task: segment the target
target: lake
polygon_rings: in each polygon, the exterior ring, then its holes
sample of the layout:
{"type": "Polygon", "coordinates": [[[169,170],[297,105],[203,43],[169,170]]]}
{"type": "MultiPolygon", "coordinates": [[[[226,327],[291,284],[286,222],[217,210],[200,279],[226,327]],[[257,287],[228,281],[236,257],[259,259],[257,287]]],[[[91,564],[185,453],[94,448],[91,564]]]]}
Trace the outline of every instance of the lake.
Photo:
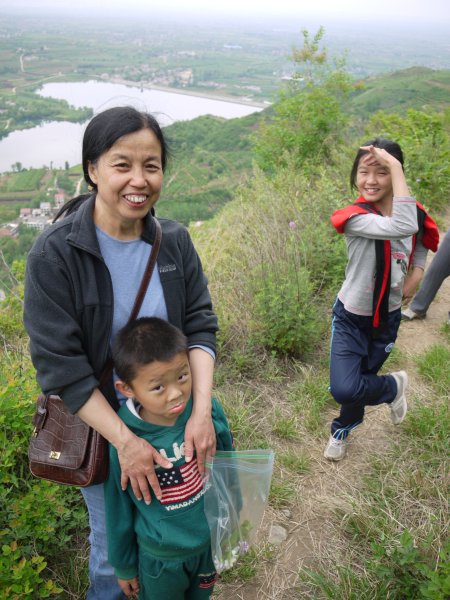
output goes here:
{"type": "MultiPolygon", "coordinates": [[[[114,106],[131,105],[140,110],[151,112],[163,126],[182,120],[190,120],[196,117],[207,114],[228,118],[241,117],[262,110],[261,105],[246,104],[181,93],[135,87],[122,84],[93,81],[88,82],[48,83],[38,90],[39,95],[65,100],[77,108],[85,106],[92,108],[95,113],[114,106]]],[[[86,123],[80,124],[65,122],[50,122],[28,130],[15,131],[0,141],[0,172],[9,171],[16,162],[20,162],[24,168],[39,168],[43,166],[64,167],[66,162],[71,166],[81,163],[81,144],[86,123]]]]}

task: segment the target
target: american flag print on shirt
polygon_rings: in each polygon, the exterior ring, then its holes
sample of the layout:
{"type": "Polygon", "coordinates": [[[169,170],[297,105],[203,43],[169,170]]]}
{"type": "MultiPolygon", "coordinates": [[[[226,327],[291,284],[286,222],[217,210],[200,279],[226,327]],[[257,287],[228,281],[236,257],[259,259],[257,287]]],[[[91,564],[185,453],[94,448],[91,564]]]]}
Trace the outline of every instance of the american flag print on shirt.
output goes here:
{"type": "Polygon", "coordinates": [[[196,459],[189,463],[185,463],[180,467],[175,466],[169,469],[157,469],[156,472],[161,489],[162,495],[160,502],[164,505],[181,502],[190,498],[200,491],[203,487],[203,482],[199,472],[196,459]]]}

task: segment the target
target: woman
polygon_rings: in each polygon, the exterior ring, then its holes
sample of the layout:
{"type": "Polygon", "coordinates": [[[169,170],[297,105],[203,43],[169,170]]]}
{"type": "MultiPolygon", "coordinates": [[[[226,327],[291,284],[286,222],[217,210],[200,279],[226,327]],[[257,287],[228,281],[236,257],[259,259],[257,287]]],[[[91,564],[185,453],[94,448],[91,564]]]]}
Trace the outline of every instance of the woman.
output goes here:
{"type": "Polygon", "coordinates": [[[359,190],[360,196],[354,204],[334,212],[331,221],[339,233],[345,233],[348,253],[348,261],[344,280],[333,309],[333,327],[330,356],[330,392],[341,406],[339,416],[331,423],[331,434],[324,452],[326,459],[340,461],[346,454],[348,436],[355,427],[362,423],[366,406],[386,403],[390,407],[391,421],[398,426],[406,416],[407,406],[405,393],[408,382],[406,371],[400,371],[384,375],[377,375],[393,348],[400,323],[400,310],[406,273],[411,266],[408,281],[409,291],[416,287],[422,275],[428,249],[436,250],[438,239],[437,227],[421,206],[411,197],[403,170],[403,154],[399,144],[390,140],[379,138],[366,143],[357,153],[351,173],[351,185],[359,190]]]}
{"type": "MultiPolygon", "coordinates": [[[[73,199],[64,209],[65,216],[40,235],[29,254],[26,271],[24,321],[30,340],[30,350],[39,383],[44,393],[59,394],[69,409],[105,437],[118,451],[124,490],[129,481],[137,498],[150,503],[149,484],[159,499],[161,494],[153,463],[169,468],[171,464],[148,443],[134,435],[115,414],[119,406],[112,379],[100,386],[99,377],[110,353],[110,346],[115,334],[128,320],[154,240],[156,227],[153,208],[160,195],[167,158],[167,145],[160,127],[152,116],[129,107],[116,107],[98,114],[89,123],[84,134],[82,160],[84,176],[94,193],[73,199]]],[[[194,408],[185,431],[185,453],[187,461],[194,459],[194,449],[201,473],[207,453],[214,454],[215,436],[211,418],[211,397],[217,324],[201,263],[185,228],[173,221],[161,220],[162,240],[155,270],[138,316],[159,316],[180,328],[188,338],[190,367],[192,371],[194,408]]],[[[82,489],[89,512],[91,551],[89,569],[91,583],[88,600],[112,600],[123,597],[111,567],[107,564],[103,495],[103,484],[82,489]]]]}

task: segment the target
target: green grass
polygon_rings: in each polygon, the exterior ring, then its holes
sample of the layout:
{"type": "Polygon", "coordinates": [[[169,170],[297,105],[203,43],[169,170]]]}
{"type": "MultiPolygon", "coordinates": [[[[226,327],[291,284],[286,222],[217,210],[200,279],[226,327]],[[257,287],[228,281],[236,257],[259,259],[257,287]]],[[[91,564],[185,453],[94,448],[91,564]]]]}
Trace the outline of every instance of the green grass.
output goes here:
{"type": "Polygon", "coordinates": [[[255,548],[251,548],[248,553],[241,558],[232,569],[222,572],[220,581],[224,583],[242,582],[252,580],[259,571],[262,562],[269,560],[273,557],[273,549],[270,545],[266,544],[255,548]]]}
{"type": "Polygon", "coordinates": [[[272,430],[275,435],[280,438],[285,439],[291,440],[297,438],[299,433],[298,425],[296,417],[285,417],[281,416],[280,411],[275,410],[273,417],[273,421],[272,430]]]}
{"type": "Polygon", "coordinates": [[[433,386],[437,393],[448,394],[450,387],[450,347],[436,344],[423,356],[418,359],[418,369],[423,378],[433,386]]]}
{"type": "Polygon", "coordinates": [[[293,505],[295,503],[296,495],[296,486],[294,482],[287,477],[286,478],[282,478],[276,474],[274,474],[272,481],[269,498],[269,503],[273,508],[277,509],[293,505]]]}
{"type": "Polygon", "coordinates": [[[324,420],[323,418],[325,409],[331,406],[335,407],[336,405],[328,389],[329,383],[329,376],[328,369],[324,368],[307,368],[301,364],[298,380],[293,383],[289,386],[288,399],[299,418],[301,424],[311,436],[323,435],[324,420]]]}
{"type": "Polygon", "coordinates": [[[309,457],[302,453],[297,450],[289,450],[287,451],[277,452],[276,459],[279,464],[286,469],[297,475],[301,475],[306,473],[310,471],[311,466],[309,457]]]}

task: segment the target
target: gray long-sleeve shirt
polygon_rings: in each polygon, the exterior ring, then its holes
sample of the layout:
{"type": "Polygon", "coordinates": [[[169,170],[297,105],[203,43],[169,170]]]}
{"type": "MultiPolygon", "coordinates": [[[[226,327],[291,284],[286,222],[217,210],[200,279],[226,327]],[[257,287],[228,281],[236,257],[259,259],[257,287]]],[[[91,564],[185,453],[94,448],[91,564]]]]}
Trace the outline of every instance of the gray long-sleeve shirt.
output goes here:
{"type": "MultiPolygon", "coordinates": [[[[376,270],[375,240],[391,240],[391,286],[389,296],[389,312],[401,307],[404,277],[407,273],[412,246],[412,237],[418,230],[416,200],[410,197],[394,197],[391,217],[369,213],[354,215],[346,223],[344,232],[346,237],[348,260],[343,284],[339,292],[338,297],[347,311],[364,316],[371,316],[373,312],[373,298],[376,270]]],[[[427,252],[418,238],[416,245],[412,265],[424,268],[427,252]]]]}

